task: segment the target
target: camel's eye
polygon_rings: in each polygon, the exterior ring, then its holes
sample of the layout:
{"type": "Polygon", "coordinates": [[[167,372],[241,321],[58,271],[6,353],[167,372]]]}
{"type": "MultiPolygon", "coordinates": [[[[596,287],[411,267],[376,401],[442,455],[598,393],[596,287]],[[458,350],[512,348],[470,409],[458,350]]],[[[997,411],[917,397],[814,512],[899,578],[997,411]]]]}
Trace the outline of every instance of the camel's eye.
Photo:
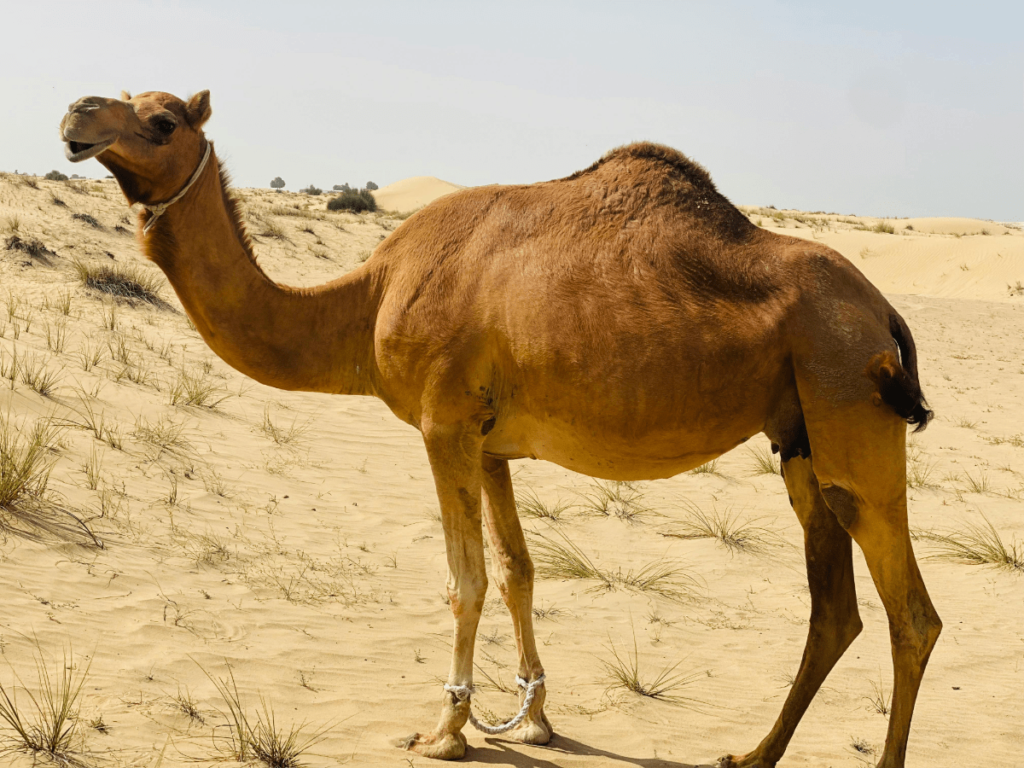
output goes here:
{"type": "Polygon", "coordinates": [[[176,129],[176,122],[168,118],[159,118],[154,122],[154,126],[158,132],[165,136],[169,135],[176,129]]]}

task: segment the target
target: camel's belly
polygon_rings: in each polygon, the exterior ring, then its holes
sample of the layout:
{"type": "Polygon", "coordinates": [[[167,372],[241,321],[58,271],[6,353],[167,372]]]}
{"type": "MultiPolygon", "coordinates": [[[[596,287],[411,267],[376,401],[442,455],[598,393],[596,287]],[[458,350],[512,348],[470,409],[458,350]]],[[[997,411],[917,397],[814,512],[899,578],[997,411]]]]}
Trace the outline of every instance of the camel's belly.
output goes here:
{"type": "Polygon", "coordinates": [[[512,419],[490,434],[484,445],[484,451],[495,458],[510,459],[530,458],[546,460],[581,474],[611,480],[642,480],[668,478],[697,467],[739,445],[761,430],[761,425],[737,425],[732,429],[717,429],[710,433],[694,433],[682,427],[632,436],[600,434],[592,428],[550,420],[542,425],[529,418],[512,419]]]}

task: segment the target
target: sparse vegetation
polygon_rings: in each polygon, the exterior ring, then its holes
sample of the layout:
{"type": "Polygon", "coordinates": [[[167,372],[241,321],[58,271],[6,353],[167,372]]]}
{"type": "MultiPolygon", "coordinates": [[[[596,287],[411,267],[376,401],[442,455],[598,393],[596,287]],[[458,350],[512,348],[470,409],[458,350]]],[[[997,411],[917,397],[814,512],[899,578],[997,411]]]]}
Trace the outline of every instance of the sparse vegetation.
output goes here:
{"type": "Polygon", "coordinates": [[[960,530],[947,533],[919,533],[918,537],[924,539],[936,551],[932,558],[973,565],[989,565],[1024,574],[1024,542],[1018,542],[1015,538],[1005,543],[997,528],[982,514],[983,523],[966,522],[960,530]]]}
{"type": "Polygon", "coordinates": [[[56,170],[52,170],[45,175],[44,179],[52,181],[68,181],[70,177],[56,170]]]}
{"type": "Polygon", "coordinates": [[[690,473],[696,475],[719,475],[718,471],[719,459],[714,459],[691,470],[690,473]]]}
{"type": "Polygon", "coordinates": [[[0,413],[0,513],[15,513],[21,505],[37,503],[45,497],[52,467],[56,459],[54,444],[58,435],[58,428],[49,418],[38,419],[27,429],[23,421],[15,422],[9,411],[0,413]]]}
{"type": "MultiPolygon", "coordinates": [[[[75,271],[82,285],[115,297],[132,300],[138,300],[150,303],[159,303],[160,299],[159,294],[163,286],[162,279],[155,273],[133,263],[117,264],[91,264],[76,258],[72,263],[75,271]]],[[[113,321],[108,326],[112,331],[113,321]]]]}
{"type": "Polygon", "coordinates": [[[571,505],[561,500],[557,501],[553,504],[548,504],[542,501],[530,487],[519,487],[515,491],[517,513],[521,516],[547,520],[551,522],[559,522],[563,514],[570,509],[571,505]]]}
{"type": "Polygon", "coordinates": [[[591,580],[598,582],[593,589],[600,590],[613,590],[622,588],[663,597],[670,600],[683,601],[691,597],[698,589],[698,582],[679,565],[663,559],[654,561],[637,570],[632,569],[624,573],[619,569],[615,572],[603,570],[595,565],[588,555],[566,536],[554,531],[561,541],[536,533],[531,549],[537,567],[536,574],[542,578],[591,580]]]}
{"type": "Polygon", "coordinates": [[[0,716],[6,725],[4,737],[8,744],[6,751],[26,753],[34,758],[43,758],[59,766],[78,766],[83,764],[76,757],[82,746],[78,708],[78,701],[89,671],[89,664],[77,671],[72,652],[66,651],[53,677],[40,649],[36,658],[37,683],[35,692],[27,688],[16,674],[17,682],[9,689],[0,683],[0,716]],[[18,703],[18,690],[27,696],[27,708],[18,703]]]}
{"type": "Polygon", "coordinates": [[[286,731],[277,726],[274,710],[264,698],[260,696],[260,709],[250,715],[241,696],[232,670],[229,666],[227,678],[216,678],[203,670],[214,684],[227,707],[227,712],[222,713],[225,720],[221,734],[215,742],[219,753],[223,756],[241,763],[258,763],[268,768],[299,768],[303,765],[300,759],[305,752],[324,739],[330,727],[304,734],[305,724],[293,725],[286,731]]]}
{"type": "Polygon", "coordinates": [[[713,505],[709,512],[690,502],[684,502],[683,506],[689,516],[674,530],[662,534],[666,536],[684,539],[713,539],[731,551],[742,551],[761,554],[771,547],[780,544],[781,540],[776,533],[765,527],[757,525],[758,519],[747,522],[740,521],[739,515],[727,509],[721,512],[713,505]]]}
{"type": "Polygon", "coordinates": [[[74,213],[71,217],[75,220],[80,221],[96,229],[102,229],[103,225],[94,217],[90,214],[86,213],[74,213]]]}
{"type": "Polygon", "coordinates": [[[169,401],[172,406],[192,406],[212,409],[229,397],[230,393],[211,379],[204,371],[183,369],[179,373],[176,380],[169,389],[169,401]]]}
{"type": "Polygon", "coordinates": [[[780,461],[772,451],[770,447],[762,445],[750,446],[749,451],[753,460],[754,475],[777,475],[780,473],[781,465],[780,461]]]}
{"type": "Polygon", "coordinates": [[[271,407],[268,403],[264,408],[263,420],[258,426],[259,431],[278,445],[289,445],[297,441],[309,428],[309,422],[298,424],[297,419],[293,419],[291,424],[286,427],[278,425],[271,417],[271,407]]]}
{"type": "Polygon", "coordinates": [[[375,212],[377,209],[376,201],[371,192],[365,189],[360,191],[352,190],[347,190],[329,200],[327,204],[327,209],[331,211],[336,211],[343,210],[355,212],[375,212]]]}
{"type": "Polygon", "coordinates": [[[663,668],[656,672],[648,672],[645,665],[641,663],[635,632],[633,632],[633,651],[620,652],[611,641],[607,649],[612,657],[601,661],[611,688],[621,688],[639,696],[671,704],[692,706],[702,704],[699,700],[685,696],[679,692],[705,676],[705,673],[689,671],[678,672],[681,661],[663,668]]]}
{"type": "Polygon", "coordinates": [[[581,508],[585,512],[598,515],[613,517],[628,523],[637,523],[641,517],[654,513],[652,509],[643,502],[642,486],[638,483],[618,481],[595,481],[587,491],[581,493],[584,502],[581,508]]]}

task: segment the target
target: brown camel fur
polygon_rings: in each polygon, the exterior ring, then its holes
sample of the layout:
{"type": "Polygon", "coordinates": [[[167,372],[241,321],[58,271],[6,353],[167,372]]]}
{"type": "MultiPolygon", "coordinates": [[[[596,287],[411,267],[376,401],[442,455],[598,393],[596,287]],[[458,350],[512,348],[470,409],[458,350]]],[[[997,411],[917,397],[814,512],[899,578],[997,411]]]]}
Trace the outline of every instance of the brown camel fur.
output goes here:
{"type": "MultiPolygon", "coordinates": [[[[765,768],[778,762],[807,706],[830,670],[861,630],[852,572],[851,539],[860,546],[889,617],[895,677],[892,714],[880,767],[902,766],[919,683],[941,626],[917,568],[908,531],[905,464],[906,423],[924,426],[929,418],[918,383],[915,347],[908,327],[884,297],[841,255],[819,244],[772,234],[755,227],[718,192],[705,170],[672,149],[643,142],[614,150],[589,168],[567,178],[533,185],[476,187],[445,197],[409,218],[356,270],[319,288],[297,289],[275,284],[260,271],[215,155],[184,195],[144,234],[151,211],[139,215],[144,252],[164,271],[202,337],[229,364],[260,382],[286,389],[376,396],[422,433],[441,504],[455,636],[449,684],[471,686],[474,642],[486,588],[482,525],[487,525],[499,588],[514,620],[521,678],[535,681],[542,673],[531,620],[533,568],[516,512],[508,461],[528,456],[596,477],[623,480],[666,478],[702,464],[764,431],[782,454],[784,480],[803,529],[812,604],[809,635],[796,681],[771,732],[750,754],[724,757],[721,765],[765,768]]],[[[209,145],[201,128],[210,115],[209,93],[204,91],[186,103],[167,93],[78,100],[63,119],[60,132],[72,161],[95,157],[115,175],[129,202],[165,203],[185,188],[209,145]]],[[[405,739],[403,747],[431,757],[460,758],[470,703],[446,691],[437,729],[405,739]]],[[[541,686],[526,720],[509,735],[523,742],[546,743],[551,736],[541,686]]]]}

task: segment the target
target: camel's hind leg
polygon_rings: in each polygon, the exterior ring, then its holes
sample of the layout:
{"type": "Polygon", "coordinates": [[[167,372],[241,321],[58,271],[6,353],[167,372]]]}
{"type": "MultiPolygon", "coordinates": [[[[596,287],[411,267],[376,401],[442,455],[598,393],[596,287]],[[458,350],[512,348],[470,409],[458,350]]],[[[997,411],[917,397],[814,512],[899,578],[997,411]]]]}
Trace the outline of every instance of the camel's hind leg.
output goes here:
{"type": "Polygon", "coordinates": [[[813,473],[812,460],[795,457],[784,463],[784,477],[791,500],[804,531],[805,553],[811,600],[810,628],[801,664],[783,708],[772,730],[753,752],[743,756],[723,758],[719,765],[749,768],[772,768],[782,756],[802,716],[821,685],[837,661],[861,631],[862,626],[857,607],[853,570],[851,538],[825,503],[813,473]]]}
{"type": "MultiPolygon", "coordinates": [[[[540,677],[544,671],[538,655],[532,620],[533,577],[534,571],[516,509],[508,462],[485,456],[483,460],[483,483],[484,517],[490,537],[493,565],[498,586],[511,615],[518,653],[518,676],[529,683],[540,677]]],[[[527,717],[520,725],[506,734],[508,738],[531,744],[545,744],[551,739],[552,729],[544,713],[545,689],[542,683],[537,689],[527,717]]],[[[520,704],[526,692],[520,689],[520,704]]]]}
{"type": "Polygon", "coordinates": [[[862,550],[888,617],[894,669],[893,702],[884,752],[878,764],[880,768],[903,768],[912,715],[923,673],[942,626],[929,597],[916,562],[909,533],[906,491],[905,423],[880,408],[868,406],[818,426],[811,433],[814,467],[825,501],[862,550]]]}

